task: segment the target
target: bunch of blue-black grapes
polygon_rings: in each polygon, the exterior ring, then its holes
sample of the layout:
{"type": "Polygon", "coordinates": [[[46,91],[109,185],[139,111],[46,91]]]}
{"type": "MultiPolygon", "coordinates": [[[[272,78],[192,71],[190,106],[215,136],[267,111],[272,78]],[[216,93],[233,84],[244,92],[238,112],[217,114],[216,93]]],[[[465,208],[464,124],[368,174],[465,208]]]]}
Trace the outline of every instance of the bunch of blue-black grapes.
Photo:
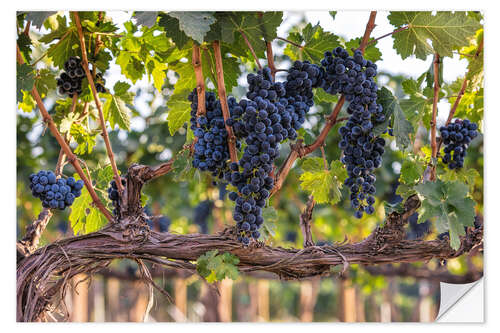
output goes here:
{"type": "Polygon", "coordinates": [[[204,234],[208,233],[208,218],[210,217],[212,210],[213,206],[213,202],[210,200],[204,200],[197,205],[194,210],[194,215],[193,219],[195,224],[197,224],[200,228],[200,232],[204,234]]]}
{"type": "MultiPolygon", "coordinates": [[[[77,57],[70,57],[64,64],[65,71],[61,73],[60,77],[57,80],[58,92],[62,95],[66,94],[70,96],[74,94],[78,95],[82,93],[82,81],[86,76],[85,72],[81,64],[81,59],[77,57]]],[[[101,73],[96,74],[96,81],[95,83],[97,92],[106,92],[104,85],[105,81],[102,77],[101,73]]]]}
{"type": "Polygon", "coordinates": [[[338,47],[331,52],[325,52],[325,56],[321,63],[326,70],[322,87],[325,91],[331,94],[342,93],[349,104],[347,110],[350,116],[346,124],[338,130],[342,138],[338,146],[344,151],[341,160],[346,166],[348,177],[344,184],[350,187],[350,194],[351,206],[356,209],[355,217],[361,218],[364,212],[371,215],[374,211],[375,177],[373,173],[376,168],[380,167],[384,151],[385,139],[373,135],[373,128],[386,120],[381,105],[377,103],[377,85],[374,80],[377,73],[377,66],[369,60],[364,59],[361,51],[356,50],[351,57],[344,48],[338,47]]]}
{"type": "MultiPolygon", "coordinates": [[[[214,177],[222,178],[224,172],[227,168],[227,162],[229,158],[229,154],[227,142],[228,133],[227,133],[220,103],[213,92],[205,92],[205,102],[206,114],[197,116],[198,102],[198,96],[195,88],[187,98],[191,103],[191,110],[190,127],[194,134],[197,140],[194,146],[194,156],[192,166],[202,171],[210,171],[214,177]]],[[[236,145],[237,149],[239,148],[239,141],[236,145]]]]}
{"type": "Polygon", "coordinates": [[[478,135],[477,128],[478,128],[477,124],[471,122],[467,119],[462,120],[460,119],[455,119],[455,121],[439,128],[440,134],[444,144],[445,144],[444,151],[444,156],[442,156],[442,162],[447,165],[449,169],[459,169],[463,167],[464,160],[469,143],[478,135]]]}
{"type": "Polygon", "coordinates": [[[70,177],[66,179],[61,178],[57,179],[56,175],[51,171],[42,170],[37,173],[30,175],[30,186],[33,196],[40,198],[43,207],[48,208],[64,210],[67,207],[71,206],[76,198],[80,196],[84,184],[82,180],[75,181],[74,177],[70,177]]]}
{"type": "MultiPolygon", "coordinates": [[[[108,194],[108,198],[111,200],[114,207],[113,212],[114,215],[118,217],[120,216],[120,203],[118,189],[116,183],[117,182],[113,179],[110,183],[110,185],[107,190],[108,194]]],[[[126,178],[122,177],[121,178],[121,182],[123,186],[126,186],[126,178]]]]}
{"type": "Polygon", "coordinates": [[[230,164],[231,172],[225,173],[224,178],[236,187],[238,191],[229,193],[229,198],[236,203],[233,218],[237,222],[238,240],[247,245],[251,238],[258,239],[260,235],[259,228],[263,223],[262,210],[274,184],[273,178],[269,176],[274,161],[279,155],[279,144],[286,139],[297,139],[297,131],[305,120],[305,114],[312,105],[312,88],[318,85],[318,76],[322,74],[320,68],[305,62],[296,61],[289,73],[285,83],[273,82],[270,69],[266,67],[255,74],[250,74],[246,77],[250,88],[246,95],[249,100],[244,100],[230,109],[231,115],[229,123],[235,130],[239,137],[244,139],[246,146],[239,162],[230,164]]]}

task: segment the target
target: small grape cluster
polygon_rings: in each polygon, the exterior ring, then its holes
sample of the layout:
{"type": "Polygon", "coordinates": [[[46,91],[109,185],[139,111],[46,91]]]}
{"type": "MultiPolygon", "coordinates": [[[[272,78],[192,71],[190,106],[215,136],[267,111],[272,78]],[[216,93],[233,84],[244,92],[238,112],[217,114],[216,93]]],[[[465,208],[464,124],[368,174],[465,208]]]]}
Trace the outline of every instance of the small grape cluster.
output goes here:
{"type": "MultiPolygon", "coordinates": [[[[111,180],[110,185],[107,190],[108,194],[108,198],[111,200],[114,207],[113,212],[114,215],[119,217],[120,213],[120,205],[119,194],[117,186],[115,179],[111,180]]],[[[122,177],[121,180],[122,185],[126,187],[126,178],[122,177]]]]}
{"type": "Polygon", "coordinates": [[[161,216],[161,217],[153,219],[149,218],[148,220],[147,218],[147,223],[149,227],[149,228],[153,230],[155,227],[155,221],[156,221],[158,226],[158,230],[161,232],[168,232],[169,227],[171,222],[170,218],[166,216],[161,216]]]}
{"type": "Polygon", "coordinates": [[[74,177],[70,177],[66,179],[61,178],[57,179],[56,175],[51,171],[42,170],[37,173],[30,175],[30,186],[33,196],[40,198],[42,202],[42,207],[47,208],[58,209],[63,210],[67,207],[71,206],[76,198],[80,196],[84,184],[82,180],[75,181],[74,177]]]}
{"type": "Polygon", "coordinates": [[[427,220],[422,223],[418,223],[418,213],[414,213],[408,218],[409,224],[409,229],[406,234],[406,239],[413,240],[422,238],[431,232],[431,228],[432,224],[429,220],[427,220]]]}
{"type": "Polygon", "coordinates": [[[321,63],[325,69],[325,74],[322,87],[325,91],[331,94],[343,93],[349,104],[347,110],[350,116],[345,125],[339,128],[339,133],[342,137],[338,147],[344,151],[341,160],[346,167],[349,176],[345,181],[345,185],[349,186],[351,205],[356,210],[355,217],[361,218],[364,213],[371,214],[375,211],[373,205],[375,201],[373,196],[376,190],[374,184],[376,178],[372,171],[381,166],[384,150],[385,140],[374,135],[373,128],[386,120],[381,104],[377,104],[377,85],[374,80],[377,73],[377,66],[369,60],[364,59],[361,51],[356,50],[351,57],[344,48],[338,47],[331,52],[327,51],[321,63]]]}
{"type": "MultiPolygon", "coordinates": [[[[84,70],[81,64],[81,59],[77,57],[70,57],[64,64],[65,72],[62,72],[60,76],[57,80],[58,92],[62,95],[66,94],[70,96],[76,94],[78,95],[82,93],[82,80],[86,75],[84,70]]],[[[103,93],[107,91],[104,86],[105,82],[103,78],[101,73],[96,73],[96,88],[97,92],[103,93]]]]}
{"type": "Polygon", "coordinates": [[[195,207],[194,212],[194,217],[193,219],[195,224],[197,224],[200,228],[201,233],[205,234],[208,233],[208,225],[207,223],[212,211],[213,206],[213,202],[210,200],[206,200],[201,202],[195,207]]]}
{"type": "Polygon", "coordinates": [[[478,128],[477,124],[471,122],[467,119],[462,120],[460,119],[455,119],[455,121],[445,126],[440,127],[439,129],[442,140],[445,145],[444,150],[444,155],[442,158],[442,162],[447,165],[449,169],[459,169],[463,167],[466,151],[470,142],[478,135],[477,128],[478,128]]]}

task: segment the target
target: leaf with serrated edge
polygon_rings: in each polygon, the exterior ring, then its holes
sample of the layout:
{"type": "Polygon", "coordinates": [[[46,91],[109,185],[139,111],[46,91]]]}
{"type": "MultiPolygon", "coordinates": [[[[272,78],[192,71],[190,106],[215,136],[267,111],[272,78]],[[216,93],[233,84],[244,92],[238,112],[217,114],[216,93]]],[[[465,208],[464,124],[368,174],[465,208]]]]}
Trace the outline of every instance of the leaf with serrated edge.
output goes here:
{"type": "Polygon", "coordinates": [[[108,94],[107,98],[103,106],[104,118],[109,122],[112,129],[114,129],[117,124],[120,129],[128,131],[130,130],[130,110],[122,99],[117,96],[108,94]]]}
{"type": "Polygon", "coordinates": [[[203,43],[205,34],[210,30],[210,25],[214,23],[215,19],[211,12],[169,12],[168,15],[175,18],[179,20],[179,28],[188,36],[192,38],[199,43],[203,43]]]}
{"type": "Polygon", "coordinates": [[[189,91],[184,92],[179,94],[175,94],[170,97],[167,103],[168,111],[167,119],[170,135],[174,135],[190,118],[191,104],[187,98],[189,91]]]}
{"type": "Polygon", "coordinates": [[[414,54],[417,58],[425,60],[427,55],[432,54],[436,52],[442,56],[453,57],[452,51],[463,46],[468,45],[468,39],[473,36],[476,31],[481,25],[474,19],[466,15],[466,12],[436,12],[434,16],[432,12],[428,11],[414,12],[407,11],[403,12],[392,12],[388,17],[390,23],[397,27],[409,25],[408,29],[398,32],[393,35],[394,41],[394,48],[401,57],[405,59],[414,54]],[[428,44],[428,40],[432,40],[432,44],[428,44]]]}

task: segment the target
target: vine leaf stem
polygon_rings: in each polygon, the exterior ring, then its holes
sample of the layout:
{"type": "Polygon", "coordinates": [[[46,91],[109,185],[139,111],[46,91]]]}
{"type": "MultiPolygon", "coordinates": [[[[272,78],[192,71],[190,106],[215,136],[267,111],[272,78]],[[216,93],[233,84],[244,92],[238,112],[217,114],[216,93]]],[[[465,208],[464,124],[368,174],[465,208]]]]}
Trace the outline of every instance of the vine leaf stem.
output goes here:
{"type": "Polygon", "coordinates": [[[268,63],[268,67],[270,68],[273,80],[275,80],[275,76],[277,71],[274,61],[274,57],[273,53],[272,44],[271,42],[266,42],[266,54],[268,63]]]}
{"type": "Polygon", "coordinates": [[[123,186],[121,182],[121,178],[118,171],[109,138],[106,128],[106,121],[105,121],[102,109],[102,105],[97,92],[92,74],[89,69],[88,62],[87,53],[86,49],[84,36],[79,16],[77,12],[73,12],[73,14],[77,28],[79,37],[82,55],[82,65],[84,69],[91,88],[95,103],[98,110],[99,120],[102,130],[101,134],[105,143],[107,154],[113,171],[116,184],[119,193],[123,193],[123,186]]]}
{"type": "Polygon", "coordinates": [[[225,124],[226,129],[228,133],[228,147],[231,161],[234,162],[238,162],[238,161],[235,143],[236,143],[236,139],[231,126],[227,126],[227,121],[230,117],[229,108],[228,108],[226,92],[224,78],[222,59],[219,41],[214,41],[213,46],[216,65],[216,73],[217,77],[218,93],[225,124]]]}
{"type": "MultiPolygon", "coordinates": [[[[92,185],[86,176],[83,170],[78,162],[76,157],[71,150],[69,146],[59,132],[52,118],[46,109],[35,85],[31,92],[31,93],[39,109],[43,119],[46,123],[49,129],[65,153],[69,162],[73,165],[77,173],[83,181],[94,203],[97,207],[105,216],[109,221],[113,221],[113,216],[105,207],[97,195],[92,185]]],[[[17,62],[22,65],[24,62],[19,48],[16,44],[17,49],[16,50],[17,62]]]]}
{"type": "Polygon", "coordinates": [[[240,30],[240,32],[244,40],[251,52],[251,53],[253,56],[257,65],[260,70],[262,69],[262,67],[256,54],[244,31],[240,30]]]}
{"type": "Polygon", "coordinates": [[[430,178],[429,180],[433,181],[436,179],[436,175],[435,160],[437,156],[436,126],[436,120],[438,109],[437,111],[437,106],[439,99],[439,93],[440,89],[439,80],[439,69],[440,57],[438,53],[435,53],[433,62],[434,82],[434,91],[433,102],[432,117],[430,125],[431,127],[431,138],[432,162],[431,160],[432,168],[430,174],[430,178]]]}

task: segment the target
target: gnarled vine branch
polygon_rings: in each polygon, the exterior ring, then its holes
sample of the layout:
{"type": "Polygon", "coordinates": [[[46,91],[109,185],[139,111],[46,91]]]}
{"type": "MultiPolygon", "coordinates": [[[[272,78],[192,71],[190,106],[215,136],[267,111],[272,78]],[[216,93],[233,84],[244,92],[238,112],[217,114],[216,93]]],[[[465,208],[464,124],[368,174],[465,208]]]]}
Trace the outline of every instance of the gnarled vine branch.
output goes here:
{"type": "MultiPolygon", "coordinates": [[[[211,250],[217,249],[221,252],[228,252],[237,256],[240,260],[238,267],[241,272],[264,271],[276,274],[283,279],[299,279],[330,274],[331,267],[338,265],[358,264],[371,265],[375,264],[422,261],[434,258],[443,259],[457,257],[482,243],[483,228],[471,229],[461,239],[461,247],[456,251],[451,248],[446,240],[421,241],[421,240],[404,240],[404,227],[408,219],[420,205],[418,197],[413,195],[405,202],[403,214],[390,213],[384,225],[379,226],[362,242],[330,246],[311,246],[301,250],[267,246],[261,243],[254,243],[249,247],[244,247],[237,241],[234,228],[229,228],[215,235],[192,234],[182,235],[149,231],[148,227],[140,223],[130,223],[125,230],[121,224],[110,224],[100,231],[81,236],[72,237],[58,241],[38,250],[18,264],[17,273],[17,321],[33,321],[39,319],[46,310],[50,309],[57,293],[63,289],[70,278],[81,272],[92,274],[104,268],[114,259],[124,259],[143,260],[169,267],[193,269],[191,262],[211,250]]],[[[134,174],[134,170],[129,170],[129,174],[134,174]]],[[[134,177],[128,180],[136,181],[134,177]]],[[[140,185],[135,188],[140,191],[140,185]]]]}

